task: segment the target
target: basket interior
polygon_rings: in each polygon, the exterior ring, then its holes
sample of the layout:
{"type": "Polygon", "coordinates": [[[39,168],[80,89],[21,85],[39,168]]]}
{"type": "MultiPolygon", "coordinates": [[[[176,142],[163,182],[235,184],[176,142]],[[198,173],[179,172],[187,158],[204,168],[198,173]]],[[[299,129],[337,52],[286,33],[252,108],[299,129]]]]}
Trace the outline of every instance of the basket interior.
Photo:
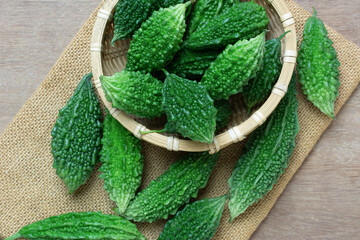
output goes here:
{"type": "MultiPolygon", "coordinates": [[[[128,39],[115,42],[114,48],[111,44],[111,41],[113,37],[114,29],[113,21],[109,21],[104,31],[103,42],[104,50],[102,54],[102,59],[103,75],[110,76],[118,72],[120,72],[125,68],[127,60],[127,54],[131,39],[128,39]]],[[[248,117],[252,115],[247,113],[247,109],[242,97],[241,94],[230,96],[229,100],[232,106],[233,113],[229,120],[228,125],[223,130],[223,132],[238,125],[248,119],[248,117]]],[[[271,5],[267,4],[266,1],[254,0],[265,8],[270,20],[268,31],[266,35],[266,39],[271,39],[279,37],[284,31],[282,24],[278,15],[271,5]]],[[[142,119],[129,115],[138,122],[144,125],[149,129],[162,129],[166,122],[166,117],[151,119],[153,120],[142,119]]],[[[253,112],[257,110],[262,104],[253,108],[253,112]]],[[[284,50],[284,43],[282,46],[282,54],[284,50]]],[[[168,136],[171,134],[163,133],[161,133],[168,136]]],[[[175,134],[176,137],[182,137],[176,134],[175,134]]]]}

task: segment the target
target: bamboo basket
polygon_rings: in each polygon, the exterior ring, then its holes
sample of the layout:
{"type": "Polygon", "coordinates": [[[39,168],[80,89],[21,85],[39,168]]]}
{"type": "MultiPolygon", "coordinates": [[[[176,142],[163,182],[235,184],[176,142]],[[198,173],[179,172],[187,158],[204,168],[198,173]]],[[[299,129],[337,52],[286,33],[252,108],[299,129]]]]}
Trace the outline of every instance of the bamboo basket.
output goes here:
{"type": "Polygon", "coordinates": [[[229,99],[233,107],[233,113],[225,130],[220,134],[214,137],[213,143],[209,144],[184,139],[178,136],[165,133],[152,133],[143,135],[139,132],[148,131],[154,129],[160,129],[164,126],[165,122],[160,119],[150,120],[139,119],[113,107],[111,103],[106,100],[99,78],[102,74],[109,76],[124,69],[127,61],[126,57],[130,42],[130,39],[123,40],[115,42],[115,47],[112,47],[111,43],[114,28],[112,17],[118,0],[108,0],[103,5],[98,12],[96,21],[93,30],[90,48],[91,54],[92,70],[94,78],[94,85],[101,99],[112,115],[126,128],[138,138],[171,151],[180,151],[197,152],[208,151],[213,154],[232,144],[243,140],[258,127],[263,124],[279,103],[286,92],[293,73],[297,57],[295,20],[283,0],[256,0],[254,1],[264,6],[270,19],[269,30],[266,36],[267,39],[276,38],[286,31],[291,31],[282,39],[282,57],[283,67],[279,78],[273,89],[271,94],[265,102],[249,115],[247,113],[246,107],[240,96],[235,95],[229,99]]]}

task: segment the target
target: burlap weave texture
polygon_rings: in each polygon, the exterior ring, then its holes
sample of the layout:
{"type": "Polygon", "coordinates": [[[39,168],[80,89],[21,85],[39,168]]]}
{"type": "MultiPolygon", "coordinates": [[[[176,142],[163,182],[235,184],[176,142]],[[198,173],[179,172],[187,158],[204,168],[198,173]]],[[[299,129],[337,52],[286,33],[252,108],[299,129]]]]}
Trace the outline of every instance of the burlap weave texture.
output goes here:
{"type": "MultiPolygon", "coordinates": [[[[59,111],[70,97],[82,76],[91,71],[89,46],[96,13],[95,11],[68,46],[40,86],[19,112],[0,137],[0,237],[6,237],[14,233],[27,224],[50,216],[73,211],[101,211],[105,213],[112,213],[114,205],[103,188],[103,180],[98,178],[99,172],[94,172],[88,182],[73,195],[69,195],[65,186],[56,175],[52,165],[53,160],[50,151],[51,131],[59,111]]],[[[221,224],[214,238],[218,240],[248,239],[268,213],[294,174],[300,166],[323,132],[331,122],[329,118],[322,114],[306,100],[300,90],[298,91],[300,132],[297,138],[297,145],[288,168],[274,188],[263,200],[251,207],[232,223],[228,223],[229,213],[226,207],[221,224]]],[[[330,37],[334,42],[341,64],[341,81],[340,94],[336,102],[336,113],[342,107],[360,81],[360,48],[349,42],[333,30],[328,28],[330,37]]],[[[227,180],[230,175],[235,162],[241,154],[239,150],[242,143],[238,143],[224,149],[206,188],[200,191],[198,198],[218,196],[228,191],[227,180]]],[[[169,152],[144,142],[145,167],[142,187],[147,186],[151,179],[159,175],[171,165],[182,153],[169,152]]],[[[299,40],[305,22],[309,14],[290,0],[285,0],[297,23],[297,29],[299,40]]],[[[139,230],[149,239],[156,239],[163,227],[165,220],[150,224],[138,224],[139,230]]]]}

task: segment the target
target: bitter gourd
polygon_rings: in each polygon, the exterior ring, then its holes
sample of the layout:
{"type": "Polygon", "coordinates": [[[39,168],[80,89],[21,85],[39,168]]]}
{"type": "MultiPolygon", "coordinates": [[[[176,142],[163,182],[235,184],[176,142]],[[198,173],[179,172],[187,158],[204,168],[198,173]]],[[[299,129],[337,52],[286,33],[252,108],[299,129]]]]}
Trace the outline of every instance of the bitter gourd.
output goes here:
{"type": "Polygon", "coordinates": [[[260,68],[263,60],[265,40],[265,32],[256,37],[249,40],[240,40],[234,45],[229,45],[217,58],[206,71],[200,83],[201,84],[206,87],[211,97],[216,100],[224,99],[228,99],[230,96],[242,91],[242,87],[247,84],[249,79],[256,76],[255,75],[260,68]]]}
{"type": "Polygon", "coordinates": [[[214,235],[220,223],[225,204],[229,196],[225,195],[220,197],[209,199],[205,199],[186,205],[183,210],[177,213],[175,217],[167,222],[162,233],[161,233],[158,239],[159,240],[210,240],[214,235]]]}
{"type": "Polygon", "coordinates": [[[124,70],[120,73],[117,73],[112,76],[100,76],[100,80],[107,100],[113,103],[113,107],[118,108],[125,111],[126,113],[133,114],[139,117],[152,118],[161,116],[163,112],[161,108],[162,96],[163,83],[155,78],[150,75],[152,74],[144,74],[140,72],[133,72],[124,70]]]}
{"type": "Polygon", "coordinates": [[[158,219],[164,218],[165,220],[171,213],[171,215],[175,214],[180,207],[188,202],[191,197],[196,198],[199,188],[204,188],[220,154],[218,153],[211,155],[206,152],[201,153],[189,153],[181,159],[171,165],[168,170],[155,180],[151,182],[149,186],[139,193],[130,203],[125,212],[121,215],[130,220],[152,222],[158,219]]]}
{"type": "Polygon", "coordinates": [[[190,2],[163,9],[162,7],[159,11],[155,11],[151,17],[141,25],[141,28],[134,34],[133,39],[130,44],[127,56],[128,61],[127,62],[126,69],[130,71],[141,71],[150,72],[156,70],[160,70],[165,67],[178,51],[183,40],[183,36],[186,28],[185,19],[186,8],[192,3],[190,2]]]}
{"type": "Polygon", "coordinates": [[[139,139],[137,138],[120,124],[116,119],[111,116],[108,112],[103,123],[104,124],[103,137],[101,142],[103,146],[101,152],[100,151],[102,165],[99,171],[103,172],[100,176],[100,178],[104,179],[104,187],[110,195],[110,199],[116,202],[119,212],[124,212],[130,201],[135,195],[135,193],[141,183],[143,164],[143,158],[141,152],[141,144],[139,139]]]}
{"type": "Polygon", "coordinates": [[[218,131],[224,128],[227,124],[232,113],[232,108],[230,103],[228,102],[230,101],[223,100],[219,100],[214,102],[214,105],[217,111],[216,120],[216,131],[218,131]]]}
{"type": "Polygon", "coordinates": [[[189,79],[196,79],[201,78],[206,70],[221,52],[216,50],[197,51],[189,50],[185,48],[179,51],[169,65],[166,66],[166,70],[179,76],[189,79]]]}
{"type": "Polygon", "coordinates": [[[99,102],[93,90],[91,81],[92,73],[84,76],[75,91],[73,95],[67,103],[64,108],[59,111],[58,118],[51,133],[52,137],[51,146],[54,159],[53,167],[56,169],[56,173],[63,181],[66,185],[70,193],[73,193],[80,185],[84,184],[89,177],[98,159],[98,155],[100,151],[101,132],[102,128],[101,119],[101,112],[99,102]]]}
{"type": "Polygon", "coordinates": [[[216,124],[216,109],[213,104],[214,101],[211,99],[204,86],[202,86],[196,82],[179,77],[173,74],[168,74],[164,84],[162,106],[167,116],[168,122],[166,128],[170,126],[183,136],[191,139],[195,141],[211,143],[213,140],[216,124]]]}
{"type": "Polygon", "coordinates": [[[308,100],[310,101],[325,114],[334,119],[334,103],[339,93],[338,90],[340,85],[339,74],[339,69],[340,64],[337,58],[336,50],[334,49],[332,40],[328,37],[326,29],[321,19],[317,18],[315,8],[314,10],[314,16],[310,17],[306,22],[303,34],[303,40],[300,46],[299,54],[297,62],[297,70],[299,81],[302,85],[302,89],[308,100]]]}
{"type": "Polygon", "coordinates": [[[278,180],[280,176],[288,165],[288,161],[292,154],[295,144],[295,140],[296,136],[299,131],[298,117],[297,113],[298,103],[296,96],[295,84],[296,80],[294,76],[289,87],[289,91],[279,104],[266,123],[260,127],[251,134],[250,139],[246,146],[246,151],[237,162],[236,165],[228,182],[230,187],[230,200],[228,204],[230,210],[231,220],[241,214],[251,205],[263,197],[267,192],[271,190],[273,186],[278,180]]]}
{"type": "Polygon", "coordinates": [[[191,12],[189,17],[188,32],[189,36],[199,28],[203,27],[205,25],[212,19],[219,14],[230,7],[231,7],[235,0],[197,0],[192,12],[191,12]]]}
{"type": "Polygon", "coordinates": [[[159,9],[160,5],[159,6],[158,0],[120,0],[116,6],[114,17],[114,36],[112,40],[112,45],[117,40],[129,38],[134,31],[138,30],[143,22],[148,19],[155,10],[159,9]]]}
{"type": "Polygon", "coordinates": [[[184,0],[160,0],[160,5],[162,8],[166,8],[177,5],[178,4],[184,3],[186,1],[184,0]]]}
{"type": "Polygon", "coordinates": [[[210,20],[207,24],[191,34],[185,45],[188,48],[195,50],[199,50],[209,48],[218,48],[225,47],[229,44],[233,44],[239,40],[248,39],[255,37],[263,32],[266,28],[269,22],[265,9],[253,1],[249,2],[237,3],[222,13],[210,20]]]}
{"type": "Polygon", "coordinates": [[[121,217],[114,215],[108,215],[97,212],[82,212],[78,213],[68,213],[50,217],[23,227],[19,232],[8,238],[5,240],[13,240],[22,237],[28,239],[84,239],[82,240],[90,239],[95,240],[100,239],[127,240],[146,240],[144,236],[137,230],[136,225],[121,217]]]}
{"type": "Polygon", "coordinates": [[[265,51],[263,61],[263,65],[261,69],[257,74],[255,78],[249,80],[248,85],[244,86],[243,94],[245,102],[250,113],[252,107],[263,101],[270,93],[274,83],[278,78],[281,72],[282,64],[280,60],[281,52],[281,40],[288,32],[282,34],[279,38],[266,41],[265,46],[265,51]]]}

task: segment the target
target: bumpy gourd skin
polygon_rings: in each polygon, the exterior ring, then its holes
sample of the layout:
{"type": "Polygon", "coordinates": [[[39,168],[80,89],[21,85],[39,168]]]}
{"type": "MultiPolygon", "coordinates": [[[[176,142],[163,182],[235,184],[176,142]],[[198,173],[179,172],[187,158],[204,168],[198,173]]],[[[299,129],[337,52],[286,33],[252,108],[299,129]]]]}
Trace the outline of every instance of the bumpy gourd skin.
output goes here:
{"type": "Polygon", "coordinates": [[[161,108],[163,83],[155,78],[150,75],[152,74],[144,74],[140,72],[133,72],[124,70],[120,73],[116,73],[112,76],[100,76],[100,80],[105,94],[106,99],[112,103],[114,107],[125,111],[126,113],[136,115],[137,117],[148,118],[152,118],[160,116],[164,113],[161,108]]]}
{"type": "Polygon", "coordinates": [[[183,157],[183,158],[172,164],[168,170],[155,180],[151,182],[149,186],[139,193],[131,202],[125,212],[121,215],[128,219],[136,221],[147,222],[152,222],[158,219],[164,218],[165,220],[170,214],[174,215],[180,207],[186,203],[188,203],[191,197],[195,198],[200,188],[204,188],[206,185],[209,177],[219,157],[219,153],[212,155],[206,152],[201,153],[189,153],[183,157]]]}
{"type": "Polygon", "coordinates": [[[121,0],[117,3],[114,18],[114,36],[112,40],[112,45],[116,41],[121,39],[125,39],[130,37],[132,33],[140,28],[142,22],[149,18],[153,12],[159,8],[158,0],[121,0]]]}
{"type": "Polygon", "coordinates": [[[205,25],[212,19],[219,14],[230,7],[231,7],[235,0],[197,0],[193,9],[189,17],[188,32],[189,36],[199,28],[203,27],[205,25]]]}
{"type": "Polygon", "coordinates": [[[170,8],[160,9],[159,11],[155,11],[151,17],[147,21],[142,24],[140,29],[134,34],[133,39],[130,44],[127,56],[128,61],[127,62],[126,69],[130,71],[140,71],[149,72],[162,69],[174,56],[179,49],[182,42],[184,33],[186,28],[185,21],[185,15],[186,9],[192,2],[188,2],[184,4],[179,4],[170,8]]]}
{"type": "Polygon", "coordinates": [[[211,143],[213,140],[216,124],[216,110],[213,104],[214,101],[211,99],[205,88],[196,82],[179,77],[173,74],[169,74],[165,81],[163,92],[163,99],[162,106],[167,116],[168,124],[184,137],[188,137],[195,141],[211,143]]]}
{"type": "Polygon", "coordinates": [[[237,3],[219,15],[210,20],[207,24],[191,34],[185,46],[194,50],[199,50],[209,48],[218,48],[225,47],[229,44],[233,44],[239,40],[248,39],[255,37],[263,32],[267,27],[269,20],[263,7],[251,1],[249,2],[237,3]]]}
{"type": "Polygon", "coordinates": [[[184,48],[177,53],[172,61],[166,68],[169,72],[188,79],[196,79],[201,78],[204,74],[206,70],[221,52],[216,50],[197,51],[189,50],[184,48]]]}
{"type": "Polygon", "coordinates": [[[159,0],[160,4],[161,7],[163,8],[167,8],[175,5],[180,4],[185,2],[185,0],[159,0]]]}
{"type": "Polygon", "coordinates": [[[216,100],[224,99],[227,100],[230,96],[238,93],[242,91],[242,87],[247,84],[249,79],[256,76],[255,75],[259,70],[262,64],[264,52],[265,38],[265,32],[264,32],[255,38],[248,40],[240,40],[234,45],[229,45],[215,60],[206,71],[200,83],[201,84],[206,87],[211,97],[216,100]]]}
{"type": "Polygon", "coordinates": [[[289,32],[286,32],[277,39],[268,40],[265,44],[265,51],[263,61],[263,66],[257,74],[255,78],[249,80],[248,85],[244,86],[243,94],[245,102],[247,106],[249,112],[257,104],[263,101],[270,93],[274,83],[279,77],[281,72],[282,64],[280,60],[281,54],[281,39],[289,32]]]}
{"type": "Polygon", "coordinates": [[[54,159],[53,167],[56,169],[56,173],[65,183],[70,193],[73,193],[80,185],[84,184],[91,174],[98,159],[98,155],[100,151],[101,132],[102,128],[101,119],[101,112],[99,102],[93,90],[91,81],[92,75],[91,73],[83,77],[73,95],[67,103],[64,108],[59,111],[58,118],[51,133],[52,137],[51,146],[54,159]]]}
{"type": "Polygon", "coordinates": [[[95,240],[99,239],[126,240],[146,240],[144,236],[137,230],[136,225],[121,217],[114,215],[106,215],[99,212],[80,212],[78,213],[68,213],[50,217],[23,227],[19,232],[8,238],[5,240],[11,240],[22,237],[28,239],[85,239],[91,239],[95,240]]]}
{"type": "Polygon", "coordinates": [[[334,119],[334,103],[338,94],[338,90],[340,85],[339,76],[339,69],[340,64],[337,58],[337,54],[333,46],[333,43],[327,35],[327,31],[321,19],[317,18],[315,10],[314,11],[314,16],[310,17],[307,21],[304,29],[303,40],[300,46],[299,55],[297,61],[297,70],[299,81],[302,85],[302,89],[308,100],[312,102],[317,107],[325,114],[334,119]]]}
{"type": "Polygon", "coordinates": [[[229,120],[229,118],[232,114],[232,107],[229,101],[223,100],[219,100],[214,102],[214,105],[217,111],[216,120],[216,132],[224,128],[227,124],[229,120]]]}
{"type": "Polygon", "coordinates": [[[177,213],[175,217],[167,222],[162,233],[161,233],[158,239],[159,240],[210,240],[214,235],[220,223],[225,204],[229,196],[225,195],[220,197],[209,199],[205,199],[186,205],[183,210],[177,213]]]}
{"type": "Polygon", "coordinates": [[[108,112],[104,121],[103,137],[101,142],[103,146],[101,152],[100,151],[102,165],[99,171],[103,172],[100,176],[100,178],[104,179],[104,187],[110,195],[110,199],[116,202],[118,208],[121,213],[125,211],[131,199],[135,198],[135,193],[141,183],[143,167],[143,157],[141,153],[141,144],[139,139],[137,138],[120,124],[116,119],[111,116],[108,112]]]}
{"type": "Polygon", "coordinates": [[[298,116],[297,112],[298,104],[295,86],[296,79],[295,76],[290,84],[289,90],[265,124],[260,127],[251,134],[250,139],[246,147],[246,151],[237,162],[232,174],[228,182],[230,187],[230,200],[228,204],[230,210],[231,220],[235,218],[246,210],[247,208],[260,199],[272,188],[286,168],[295,146],[295,140],[296,136],[299,131],[298,116]]]}

